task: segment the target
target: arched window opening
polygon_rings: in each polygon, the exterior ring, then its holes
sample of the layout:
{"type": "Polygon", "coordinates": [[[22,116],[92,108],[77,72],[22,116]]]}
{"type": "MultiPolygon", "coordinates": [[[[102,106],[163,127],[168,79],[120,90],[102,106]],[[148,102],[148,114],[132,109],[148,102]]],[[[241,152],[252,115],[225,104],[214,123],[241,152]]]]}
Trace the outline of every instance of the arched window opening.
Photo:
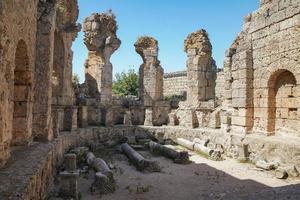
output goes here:
{"type": "Polygon", "coordinates": [[[31,109],[30,108],[30,98],[32,81],[32,77],[31,72],[29,68],[29,60],[28,56],[26,43],[22,40],[18,43],[15,55],[14,83],[14,99],[13,122],[13,136],[12,145],[23,145],[29,142],[31,136],[30,113],[31,109]]]}

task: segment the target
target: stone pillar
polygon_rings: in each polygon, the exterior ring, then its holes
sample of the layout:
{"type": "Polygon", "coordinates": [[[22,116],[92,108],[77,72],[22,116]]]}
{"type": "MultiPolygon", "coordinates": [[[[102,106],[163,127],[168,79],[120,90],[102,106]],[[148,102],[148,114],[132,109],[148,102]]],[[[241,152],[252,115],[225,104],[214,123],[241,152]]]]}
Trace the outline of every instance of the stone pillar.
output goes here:
{"type": "Polygon", "coordinates": [[[126,111],[124,115],[124,123],[122,124],[127,125],[132,125],[132,115],[131,111],[126,111]]]}
{"type": "Polygon", "coordinates": [[[208,37],[208,33],[203,29],[196,32],[190,34],[187,38],[184,43],[185,48],[185,52],[188,54],[187,69],[188,84],[187,99],[188,106],[197,107],[200,101],[206,101],[211,100],[215,98],[216,73],[217,71],[216,67],[215,62],[212,57],[212,47],[208,37]]]}
{"type": "Polygon", "coordinates": [[[170,126],[174,126],[178,125],[179,121],[178,123],[178,119],[177,116],[175,112],[172,112],[168,114],[169,119],[168,122],[169,127],[170,126]]]}
{"type": "Polygon", "coordinates": [[[77,107],[73,106],[69,106],[65,108],[64,121],[64,130],[67,131],[72,131],[77,129],[78,128],[77,125],[77,107]]]}
{"type": "Polygon", "coordinates": [[[66,154],[65,157],[65,171],[64,171],[60,173],[61,183],[60,192],[60,196],[66,198],[73,198],[76,200],[78,199],[78,180],[79,174],[77,170],[76,169],[76,155],[74,154],[66,154]]]}
{"type": "Polygon", "coordinates": [[[64,130],[63,123],[64,125],[64,109],[62,107],[58,106],[53,106],[52,109],[52,119],[53,129],[53,133],[54,137],[58,137],[59,136],[59,132],[64,130]]]}
{"type": "Polygon", "coordinates": [[[78,126],[82,128],[84,128],[88,126],[88,111],[87,106],[80,106],[78,109],[78,126]]]}
{"type": "Polygon", "coordinates": [[[145,116],[144,125],[147,126],[153,126],[153,110],[151,109],[146,109],[145,112],[145,116]]]}
{"type": "Polygon", "coordinates": [[[112,108],[107,108],[105,114],[105,126],[110,127],[112,127],[114,124],[114,113],[112,108]]]}
{"type": "Polygon", "coordinates": [[[113,53],[120,47],[121,41],[118,39],[116,34],[117,30],[117,23],[115,17],[112,13],[108,13],[98,14],[96,13],[85,19],[84,26],[85,37],[84,41],[89,51],[88,56],[85,65],[85,83],[87,87],[88,91],[88,96],[93,98],[97,97],[100,98],[101,103],[110,103],[112,99],[112,65],[110,59],[113,53]]]}
{"type": "Polygon", "coordinates": [[[54,45],[55,15],[56,15],[55,4],[51,1],[39,1],[38,6],[39,16],[40,16],[37,22],[37,34],[36,49],[35,78],[33,112],[33,125],[32,129],[35,139],[45,141],[52,139],[51,109],[52,95],[52,79],[53,59],[54,45]]]}
{"type": "Polygon", "coordinates": [[[137,53],[142,57],[143,63],[140,68],[140,96],[144,106],[148,107],[152,107],[155,102],[163,100],[163,76],[164,72],[162,67],[160,66],[160,62],[158,59],[158,41],[151,37],[140,37],[134,45],[137,53]]]}

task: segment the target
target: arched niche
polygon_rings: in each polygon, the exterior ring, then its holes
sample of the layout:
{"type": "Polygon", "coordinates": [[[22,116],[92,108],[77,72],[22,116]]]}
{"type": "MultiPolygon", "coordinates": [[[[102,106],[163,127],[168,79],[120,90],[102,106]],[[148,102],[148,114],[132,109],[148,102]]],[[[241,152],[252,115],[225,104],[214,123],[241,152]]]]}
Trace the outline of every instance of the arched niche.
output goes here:
{"type": "Polygon", "coordinates": [[[31,116],[30,114],[32,110],[31,99],[31,94],[32,76],[31,72],[29,68],[29,60],[26,43],[22,40],[19,40],[15,54],[14,82],[14,95],[13,102],[14,106],[13,115],[13,130],[12,145],[23,145],[29,142],[31,135],[31,116]]]}
{"type": "Polygon", "coordinates": [[[298,98],[295,92],[297,86],[297,82],[295,77],[293,73],[287,70],[281,69],[274,72],[271,76],[268,82],[268,125],[267,130],[269,134],[274,134],[281,131],[281,132],[288,133],[297,131],[296,128],[296,124],[299,123],[297,113],[298,115],[298,109],[297,98],[298,98]]]}

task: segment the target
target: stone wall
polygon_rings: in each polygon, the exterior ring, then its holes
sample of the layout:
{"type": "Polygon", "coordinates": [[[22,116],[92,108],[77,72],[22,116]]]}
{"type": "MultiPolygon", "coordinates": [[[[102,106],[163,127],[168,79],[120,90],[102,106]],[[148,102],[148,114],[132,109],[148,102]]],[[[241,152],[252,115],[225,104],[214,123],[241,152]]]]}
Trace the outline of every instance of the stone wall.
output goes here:
{"type": "Polygon", "coordinates": [[[216,98],[221,102],[222,101],[224,101],[225,97],[225,87],[224,89],[225,82],[224,71],[222,70],[220,70],[217,74],[216,84],[215,91],[216,98]]]}
{"type": "Polygon", "coordinates": [[[212,46],[208,34],[203,28],[199,30],[188,35],[188,36],[184,42],[184,49],[188,56],[187,65],[188,88],[187,95],[187,106],[198,107],[199,102],[203,101],[214,100],[215,98],[215,84],[217,68],[214,60],[212,57],[212,46]]]}
{"type": "Polygon", "coordinates": [[[177,95],[181,96],[187,93],[187,75],[186,71],[179,71],[177,72],[168,73],[164,74],[164,89],[163,87],[164,93],[164,97],[166,97],[177,96],[177,95]]]}
{"type": "Polygon", "coordinates": [[[0,78],[1,82],[0,87],[0,168],[4,165],[9,156],[10,148],[10,144],[26,144],[32,140],[32,133],[31,129],[32,117],[33,95],[33,89],[35,58],[36,30],[37,0],[29,1],[17,1],[5,0],[0,2],[0,78]]]}
{"type": "Polygon", "coordinates": [[[76,125],[76,108],[73,109],[74,97],[72,83],[72,56],[71,45],[81,27],[76,23],[78,15],[78,9],[77,0],[33,0],[29,1],[9,0],[0,1],[0,76],[1,80],[0,89],[0,165],[1,168],[9,158],[10,146],[25,146],[30,145],[32,141],[49,141],[53,139],[53,121],[58,119],[52,113],[52,104],[56,106],[62,106],[63,111],[67,117],[71,105],[72,109],[72,118],[65,118],[61,119],[65,125],[71,122],[72,126],[76,125]]]}
{"type": "Polygon", "coordinates": [[[257,134],[252,134],[246,135],[222,133],[219,129],[202,128],[194,129],[183,127],[139,127],[135,130],[136,134],[142,133],[154,135],[159,141],[163,141],[165,139],[171,139],[175,142],[177,138],[183,138],[192,141],[196,138],[204,140],[209,140],[211,144],[208,146],[215,147],[221,147],[220,150],[223,151],[226,156],[236,159],[240,158],[239,151],[239,147],[246,146],[249,154],[249,158],[251,162],[256,163],[257,160],[266,160],[269,162],[277,162],[281,165],[294,166],[299,170],[300,169],[299,156],[300,151],[299,144],[300,140],[299,138],[292,140],[286,140],[285,136],[279,136],[269,137],[265,135],[257,134]]]}
{"type": "Polygon", "coordinates": [[[283,134],[293,136],[299,136],[300,115],[299,106],[299,83],[300,79],[299,62],[300,52],[299,54],[300,14],[300,0],[288,1],[277,0],[269,1],[262,0],[259,9],[246,17],[243,29],[232,46],[227,52],[226,57],[226,64],[224,68],[226,79],[231,81],[227,88],[231,94],[232,104],[233,109],[232,116],[232,123],[234,131],[241,133],[260,132],[267,134],[283,134]]]}

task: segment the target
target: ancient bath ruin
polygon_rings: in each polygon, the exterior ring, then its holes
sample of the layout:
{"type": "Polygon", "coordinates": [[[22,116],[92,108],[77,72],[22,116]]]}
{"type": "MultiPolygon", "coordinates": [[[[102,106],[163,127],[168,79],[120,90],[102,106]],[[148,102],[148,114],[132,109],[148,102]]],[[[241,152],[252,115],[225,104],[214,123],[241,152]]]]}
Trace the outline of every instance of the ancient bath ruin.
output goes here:
{"type": "Polygon", "coordinates": [[[212,54],[213,47],[208,32],[200,27],[182,41],[187,58],[186,69],[179,72],[165,73],[158,56],[160,41],[151,36],[140,36],[132,46],[142,60],[139,70],[139,94],[136,98],[129,97],[117,98],[112,94],[113,68],[111,57],[122,45],[118,32],[118,20],[112,12],[89,14],[82,25],[78,23],[79,8],[77,0],[0,0],[0,200],[81,199],[174,199],[182,200],[209,199],[300,199],[300,0],[260,0],[259,8],[245,17],[242,29],[225,53],[223,66],[217,66],[212,54]],[[84,43],[88,51],[85,66],[85,82],[76,87],[72,82],[72,43],[82,29],[84,33],[84,43]]]}

